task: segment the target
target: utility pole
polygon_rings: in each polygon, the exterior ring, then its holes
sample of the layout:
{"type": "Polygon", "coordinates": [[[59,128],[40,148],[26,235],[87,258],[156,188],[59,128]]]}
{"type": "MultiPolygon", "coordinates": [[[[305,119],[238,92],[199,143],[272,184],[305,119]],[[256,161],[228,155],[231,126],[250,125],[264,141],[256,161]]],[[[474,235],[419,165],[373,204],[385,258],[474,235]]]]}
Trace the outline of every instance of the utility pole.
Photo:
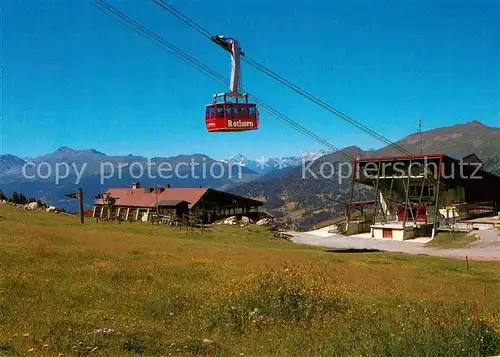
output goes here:
{"type": "Polygon", "coordinates": [[[158,200],[158,187],[159,189],[158,183],[155,187],[155,202],[156,214],[156,218],[159,219],[159,215],[158,200]]]}
{"type": "Polygon", "coordinates": [[[80,223],[83,224],[84,224],[84,208],[83,201],[84,199],[83,194],[83,190],[81,186],[78,190],[78,194],[77,194],[79,202],[79,207],[80,223]]]}
{"type": "Polygon", "coordinates": [[[422,128],[422,124],[421,119],[419,114],[418,117],[418,130],[420,142],[420,153],[422,156],[423,152],[423,143],[422,128]]]}
{"type": "Polygon", "coordinates": [[[79,215],[81,224],[84,224],[84,218],[83,197],[83,190],[80,186],[80,188],[78,188],[77,192],[73,192],[65,195],[67,198],[78,199],[79,215]]]}

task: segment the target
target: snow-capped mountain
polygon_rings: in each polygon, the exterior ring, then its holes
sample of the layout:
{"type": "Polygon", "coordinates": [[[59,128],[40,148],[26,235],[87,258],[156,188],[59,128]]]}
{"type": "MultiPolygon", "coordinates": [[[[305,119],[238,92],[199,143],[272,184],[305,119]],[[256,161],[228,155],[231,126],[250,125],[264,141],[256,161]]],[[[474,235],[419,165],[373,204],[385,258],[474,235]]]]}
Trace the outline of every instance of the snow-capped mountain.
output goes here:
{"type": "Polygon", "coordinates": [[[277,170],[282,170],[287,168],[300,166],[303,162],[307,162],[314,161],[325,154],[321,152],[318,153],[314,152],[300,152],[297,156],[277,157],[267,157],[263,156],[259,158],[251,159],[240,153],[234,155],[226,159],[220,161],[228,164],[244,166],[258,173],[262,174],[277,170]]]}
{"type": "Polygon", "coordinates": [[[323,150],[319,151],[321,152],[302,152],[296,157],[307,161],[313,161],[324,155],[330,153],[323,150]]]}
{"type": "Polygon", "coordinates": [[[245,156],[239,153],[232,156],[227,159],[219,160],[219,161],[230,165],[234,165],[243,166],[251,170],[258,172],[262,171],[259,169],[260,165],[260,161],[258,160],[250,159],[245,156]]]}
{"type": "Polygon", "coordinates": [[[241,164],[242,166],[246,166],[246,162],[251,161],[245,156],[242,154],[238,153],[232,156],[227,159],[220,160],[221,162],[235,164],[241,164]]]}

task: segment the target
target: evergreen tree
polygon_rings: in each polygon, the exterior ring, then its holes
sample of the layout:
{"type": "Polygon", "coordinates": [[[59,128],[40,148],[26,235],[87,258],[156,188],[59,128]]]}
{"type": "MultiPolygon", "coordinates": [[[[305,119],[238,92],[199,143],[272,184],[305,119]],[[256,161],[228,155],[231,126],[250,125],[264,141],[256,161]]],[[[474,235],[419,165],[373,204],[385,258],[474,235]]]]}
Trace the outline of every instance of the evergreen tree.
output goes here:
{"type": "Polygon", "coordinates": [[[112,212],[116,202],[116,198],[112,197],[110,194],[106,193],[106,195],[103,199],[104,204],[106,205],[108,209],[107,211],[108,216],[108,220],[111,219],[112,212]]]}
{"type": "Polygon", "coordinates": [[[0,188],[0,201],[3,200],[7,200],[7,198],[4,194],[2,190],[0,188]]]}
{"type": "Polygon", "coordinates": [[[13,192],[11,198],[10,197],[10,202],[14,203],[15,204],[19,204],[19,200],[20,198],[18,193],[17,192],[13,192]]]}
{"type": "Polygon", "coordinates": [[[27,204],[28,202],[28,200],[26,196],[21,193],[19,196],[19,202],[17,203],[22,204],[27,204]]]}

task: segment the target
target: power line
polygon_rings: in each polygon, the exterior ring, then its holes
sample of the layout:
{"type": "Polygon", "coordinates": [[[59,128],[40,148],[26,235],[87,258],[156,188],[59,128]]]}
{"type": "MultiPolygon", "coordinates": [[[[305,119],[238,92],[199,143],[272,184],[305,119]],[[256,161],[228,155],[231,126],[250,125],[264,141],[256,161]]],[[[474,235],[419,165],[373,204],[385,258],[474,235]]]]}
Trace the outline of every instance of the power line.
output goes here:
{"type": "MultiPolygon", "coordinates": [[[[402,147],[381,135],[360,122],[354,119],[322,100],[286,79],[270,69],[260,64],[247,56],[243,55],[243,60],[270,77],[278,81],[292,90],[343,120],[348,122],[363,131],[401,152],[407,155],[414,155],[402,147]]],[[[213,36],[210,31],[200,25],[185,15],[163,0],[153,0],[153,2],[179,19],[194,29],[208,39],[212,40],[213,36]]]]}
{"type": "Polygon", "coordinates": [[[309,100],[325,109],[340,118],[354,125],[359,129],[383,142],[406,155],[413,155],[412,153],[376,132],[360,122],[354,119],[320,99],[282,77],[276,73],[260,64],[248,57],[243,57],[244,60],[267,75],[283,84],[309,100]]]}
{"type": "Polygon", "coordinates": [[[163,1],[153,0],[156,4],[190,26],[191,27],[205,37],[211,40],[212,40],[212,36],[211,32],[197,23],[195,22],[167,3],[163,1]]]}
{"type": "MultiPolygon", "coordinates": [[[[135,31],[152,39],[153,39],[160,44],[166,46],[174,56],[179,57],[188,63],[202,70],[202,72],[213,78],[228,85],[228,81],[223,76],[166,40],[129,17],[122,12],[107,3],[103,0],[92,0],[107,11],[118,17],[124,25],[131,25],[135,31]]],[[[344,152],[334,146],[324,139],[320,137],[261,100],[254,96],[250,96],[256,103],[267,110],[273,115],[284,121],[296,130],[324,146],[333,151],[339,152],[346,158],[350,160],[354,159],[344,152]]]]}

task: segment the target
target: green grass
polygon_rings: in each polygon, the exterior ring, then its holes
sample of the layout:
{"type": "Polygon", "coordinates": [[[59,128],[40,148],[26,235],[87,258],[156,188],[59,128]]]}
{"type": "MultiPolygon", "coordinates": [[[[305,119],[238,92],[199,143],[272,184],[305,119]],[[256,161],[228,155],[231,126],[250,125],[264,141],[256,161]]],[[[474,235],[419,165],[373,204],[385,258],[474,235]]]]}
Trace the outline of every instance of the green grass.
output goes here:
{"type": "Polygon", "coordinates": [[[96,223],[90,219],[84,227],[79,225],[76,218],[45,213],[27,212],[0,205],[0,356],[88,356],[409,356],[486,356],[500,353],[500,262],[470,262],[469,271],[461,260],[382,253],[340,254],[294,244],[274,237],[263,228],[252,226],[247,228],[218,226],[206,231],[203,236],[166,227],[135,223],[96,223]]]}
{"type": "Polygon", "coordinates": [[[425,245],[428,247],[441,248],[445,249],[462,248],[467,246],[477,240],[477,237],[473,234],[466,233],[460,232],[440,232],[435,236],[436,237],[425,245]]]}

